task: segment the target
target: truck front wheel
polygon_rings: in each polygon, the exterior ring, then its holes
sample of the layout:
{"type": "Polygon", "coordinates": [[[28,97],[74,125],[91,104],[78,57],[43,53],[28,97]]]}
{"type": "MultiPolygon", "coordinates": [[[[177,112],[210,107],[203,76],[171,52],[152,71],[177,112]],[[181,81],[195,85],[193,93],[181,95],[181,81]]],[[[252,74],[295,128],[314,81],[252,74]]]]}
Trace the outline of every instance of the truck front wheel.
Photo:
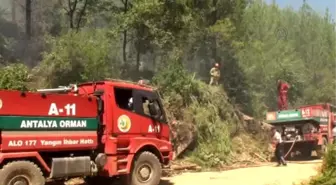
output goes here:
{"type": "Polygon", "coordinates": [[[33,163],[28,161],[17,161],[6,164],[0,171],[0,184],[3,185],[44,185],[45,183],[45,179],[39,167],[33,163]]]}
{"type": "Polygon", "coordinates": [[[149,152],[142,152],[135,160],[134,165],[132,169],[130,178],[131,178],[130,184],[133,185],[158,185],[160,182],[162,171],[161,164],[159,160],[153,153],[149,152]]]}

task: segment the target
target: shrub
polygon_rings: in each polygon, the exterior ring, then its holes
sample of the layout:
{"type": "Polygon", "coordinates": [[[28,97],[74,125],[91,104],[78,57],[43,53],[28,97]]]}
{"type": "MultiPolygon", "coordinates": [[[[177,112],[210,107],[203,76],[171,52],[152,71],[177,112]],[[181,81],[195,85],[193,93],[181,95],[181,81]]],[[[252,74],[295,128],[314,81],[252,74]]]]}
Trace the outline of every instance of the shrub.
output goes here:
{"type": "Polygon", "coordinates": [[[321,170],[321,173],[310,181],[309,184],[310,185],[335,185],[336,183],[336,144],[335,144],[328,146],[328,151],[324,156],[323,162],[321,170]]]}
{"type": "Polygon", "coordinates": [[[12,64],[5,67],[0,68],[0,88],[2,89],[21,90],[27,90],[27,83],[28,83],[30,79],[29,75],[29,71],[28,67],[23,64],[12,64]]]}
{"type": "Polygon", "coordinates": [[[227,96],[223,90],[219,87],[211,87],[204,83],[193,78],[193,76],[184,69],[182,63],[178,60],[173,60],[154,77],[153,81],[160,89],[163,94],[165,106],[169,111],[169,117],[172,119],[178,120],[179,124],[178,126],[172,126],[172,130],[178,138],[174,141],[176,145],[180,145],[180,142],[187,142],[191,140],[196,140],[196,147],[191,149],[194,151],[189,155],[191,160],[203,166],[214,167],[229,162],[231,147],[230,130],[233,125],[239,124],[239,119],[235,113],[233,106],[227,101],[227,96]],[[193,137],[186,138],[186,133],[193,133],[193,137]]]}

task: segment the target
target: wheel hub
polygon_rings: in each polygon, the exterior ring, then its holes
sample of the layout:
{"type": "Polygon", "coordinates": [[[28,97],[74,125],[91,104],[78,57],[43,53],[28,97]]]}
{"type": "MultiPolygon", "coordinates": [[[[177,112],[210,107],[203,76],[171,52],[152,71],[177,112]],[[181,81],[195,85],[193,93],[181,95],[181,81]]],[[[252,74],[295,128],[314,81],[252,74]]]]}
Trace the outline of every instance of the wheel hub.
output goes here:
{"type": "Polygon", "coordinates": [[[140,180],[143,182],[145,182],[149,180],[152,174],[152,170],[151,170],[150,166],[146,165],[141,165],[143,166],[139,167],[138,173],[139,179],[140,180]]]}
{"type": "Polygon", "coordinates": [[[8,185],[30,185],[30,183],[27,177],[25,176],[19,175],[21,176],[16,176],[9,181],[8,185]]]}

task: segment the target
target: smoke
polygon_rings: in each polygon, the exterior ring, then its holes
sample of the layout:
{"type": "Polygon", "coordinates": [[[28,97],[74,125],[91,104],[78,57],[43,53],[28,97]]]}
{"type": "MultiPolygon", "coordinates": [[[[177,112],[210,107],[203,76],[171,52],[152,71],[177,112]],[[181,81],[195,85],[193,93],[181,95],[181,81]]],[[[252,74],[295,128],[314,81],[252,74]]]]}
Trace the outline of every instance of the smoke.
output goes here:
{"type": "MultiPolygon", "coordinates": [[[[0,0],[0,19],[8,19],[10,18],[10,14],[11,6],[9,1],[11,0],[0,0]]],[[[0,28],[1,30],[1,26],[0,28]]]]}
{"type": "MultiPolygon", "coordinates": [[[[36,38],[27,39],[25,31],[26,18],[25,15],[25,0],[0,0],[0,55],[2,56],[4,64],[20,62],[32,67],[36,64],[36,62],[40,57],[40,41],[36,38]]],[[[32,25],[36,25],[33,22],[32,25]]]]}
{"type": "Polygon", "coordinates": [[[11,6],[11,4],[10,6],[11,2],[10,4],[11,0],[0,0],[0,8],[2,9],[6,9],[10,10],[11,6]]]}

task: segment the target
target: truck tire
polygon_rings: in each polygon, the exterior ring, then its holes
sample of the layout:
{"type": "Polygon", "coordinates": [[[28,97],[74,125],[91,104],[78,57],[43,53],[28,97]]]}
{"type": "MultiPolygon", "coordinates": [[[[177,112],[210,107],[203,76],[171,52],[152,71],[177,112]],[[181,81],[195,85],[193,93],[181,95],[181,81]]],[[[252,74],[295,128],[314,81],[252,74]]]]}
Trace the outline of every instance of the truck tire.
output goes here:
{"type": "Polygon", "coordinates": [[[302,157],[306,158],[310,158],[311,156],[312,150],[309,148],[305,149],[302,149],[302,154],[301,152],[302,157]]]}
{"type": "Polygon", "coordinates": [[[135,160],[132,169],[130,176],[130,180],[129,184],[132,185],[159,185],[161,178],[162,173],[162,169],[161,164],[159,160],[153,153],[145,151],[145,152],[140,153],[135,160]]]}
{"type": "Polygon", "coordinates": [[[17,184],[24,185],[45,185],[45,178],[44,178],[41,170],[38,166],[31,162],[27,161],[17,161],[6,164],[0,171],[0,184],[3,185],[13,185],[17,184]]]}

